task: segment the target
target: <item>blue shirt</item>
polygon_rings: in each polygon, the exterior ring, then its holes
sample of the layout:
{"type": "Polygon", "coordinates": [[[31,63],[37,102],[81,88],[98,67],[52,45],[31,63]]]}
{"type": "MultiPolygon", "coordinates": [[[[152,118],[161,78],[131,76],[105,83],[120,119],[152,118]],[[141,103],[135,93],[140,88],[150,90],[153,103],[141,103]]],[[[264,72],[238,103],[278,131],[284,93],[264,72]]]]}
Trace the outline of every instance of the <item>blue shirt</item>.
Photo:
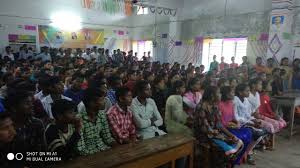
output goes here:
{"type": "Polygon", "coordinates": [[[109,99],[112,105],[115,105],[117,102],[115,94],[115,90],[111,89],[109,91],[108,89],[107,96],[109,99]]]}
{"type": "Polygon", "coordinates": [[[83,98],[84,92],[85,91],[81,90],[77,92],[72,91],[71,89],[67,89],[67,91],[66,89],[63,95],[72,99],[73,102],[77,104],[75,105],[77,105],[81,102],[83,98]]]}

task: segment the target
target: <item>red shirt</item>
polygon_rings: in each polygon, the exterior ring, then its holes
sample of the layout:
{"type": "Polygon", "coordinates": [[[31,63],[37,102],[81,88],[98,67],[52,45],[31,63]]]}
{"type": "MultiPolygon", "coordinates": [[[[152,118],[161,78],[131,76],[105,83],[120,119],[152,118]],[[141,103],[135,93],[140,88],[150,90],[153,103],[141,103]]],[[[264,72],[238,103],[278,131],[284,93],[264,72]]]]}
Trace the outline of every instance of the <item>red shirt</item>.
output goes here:
{"type": "Polygon", "coordinates": [[[260,98],[261,104],[259,108],[259,113],[264,116],[269,118],[274,119],[276,118],[275,114],[272,109],[270,101],[270,97],[266,94],[262,93],[261,95],[260,93],[260,98]]]}
{"type": "Polygon", "coordinates": [[[133,120],[133,115],[132,113],[128,108],[127,112],[123,111],[119,106],[120,105],[116,104],[110,108],[107,114],[109,123],[112,129],[112,132],[116,140],[121,144],[122,144],[124,140],[136,135],[136,131],[135,126],[133,120]]]}
{"type": "Polygon", "coordinates": [[[129,81],[123,86],[127,87],[130,91],[133,91],[135,86],[135,83],[137,82],[133,81],[129,81]]]}
{"type": "Polygon", "coordinates": [[[220,71],[224,70],[225,68],[228,64],[226,63],[220,63],[219,65],[220,71]]]}
{"type": "Polygon", "coordinates": [[[230,66],[230,68],[238,68],[238,64],[236,63],[231,63],[230,66]]]}

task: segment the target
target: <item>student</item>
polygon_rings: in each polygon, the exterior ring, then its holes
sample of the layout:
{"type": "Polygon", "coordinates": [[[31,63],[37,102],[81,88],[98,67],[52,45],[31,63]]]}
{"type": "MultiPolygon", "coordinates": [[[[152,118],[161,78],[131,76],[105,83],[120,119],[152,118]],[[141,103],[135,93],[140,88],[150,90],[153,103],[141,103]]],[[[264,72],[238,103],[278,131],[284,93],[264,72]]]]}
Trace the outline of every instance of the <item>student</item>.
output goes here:
{"type": "Polygon", "coordinates": [[[221,88],[225,86],[229,86],[229,80],[223,77],[219,79],[218,82],[218,87],[221,88]]]}
{"type": "Polygon", "coordinates": [[[3,53],[1,58],[4,60],[6,58],[7,58],[12,61],[15,61],[15,59],[10,46],[6,46],[5,48],[5,52],[3,53]]]}
{"type": "MultiPolygon", "coordinates": [[[[272,88],[272,95],[275,96],[279,96],[283,95],[284,87],[284,82],[280,74],[281,72],[282,71],[278,68],[274,68],[272,73],[273,77],[273,80],[271,84],[272,88]]],[[[267,83],[267,80],[266,81],[267,83]]]]}
{"type": "Polygon", "coordinates": [[[187,107],[188,107],[186,111],[189,116],[192,117],[193,117],[196,106],[200,103],[202,96],[201,91],[200,93],[201,85],[200,80],[197,78],[192,78],[189,82],[187,92],[184,94],[183,101],[187,107]]]}
{"type": "Polygon", "coordinates": [[[69,100],[67,101],[71,101],[73,100],[67,97],[62,95],[64,90],[62,82],[60,81],[58,77],[54,76],[49,79],[49,84],[52,86],[49,92],[49,95],[43,98],[41,101],[45,111],[46,111],[47,115],[50,119],[54,119],[53,115],[52,114],[52,104],[55,100],[64,99],[69,100]]]}
{"type": "Polygon", "coordinates": [[[123,85],[126,87],[130,89],[130,91],[133,91],[134,89],[135,84],[137,80],[137,73],[138,72],[132,70],[128,71],[127,76],[127,82],[123,85]]]}
{"type": "Polygon", "coordinates": [[[229,86],[233,89],[231,90],[235,90],[238,84],[237,79],[235,78],[230,78],[229,81],[229,86]]]}
{"type": "Polygon", "coordinates": [[[115,105],[117,102],[115,93],[116,89],[122,86],[122,82],[121,78],[115,75],[112,76],[108,77],[110,78],[107,78],[108,83],[110,88],[107,93],[107,97],[108,97],[112,105],[115,105]]]}
{"type": "Polygon", "coordinates": [[[278,130],[277,125],[272,124],[275,122],[275,121],[271,119],[264,117],[260,115],[258,110],[261,104],[259,92],[263,91],[262,90],[262,81],[258,79],[254,79],[249,82],[250,89],[250,94],[248,98],[247,98],[250,104],[251,108],[251,110],[253,113],[252,115],[258,120],[261,122],[261,126],[266,129],[269,133],[273,134],[277,132],[275,131],[278,130]]]}
{"type": "Polygon", "coordinates": [[[7,94],[7,87],[9,83],[10,83],[15,79],[12,73],[6,72],[8,73],[4,73],[2,77],[2,81],[4,85],[2,87],[1,85],[0,92],[0,99],[4,100],[5,98],[6,100],[7,94]]]}
{"type": "Polygon", "coordinates": [[[155,78],[155,74],[153,72],[145,71],[143,73],[143,79],[147,81],[152,85],[155,78]]]}
{"type": "MultiPolygon", "coordinates": [[[[197,106],[194,121],[194,133],[197,141],[201,143],[205,143],[209,142],[213,143],[224,152],[225,157],[234,157],[242,150],[243,146],[243,142],[238,138],[227,130],[222,124],[221,119],[220,112],[218,108],[218,104],[220,100],[220,90],[216,87],[210,86],[205,89],[202,99],[201,103],[197,106]]],[[[220,167],[227,163],[225,160],[220,162],[219,161],[222,156],[221,156],[213,163],[215,167],[220,167]]]]}
{"type": "Polygon", "coordinates": [[[192,117],[191,119],[185,111],[184,113],[183,104],[183,95],[185,92],[185,85],[183,81],[179,80],[174,82],[171,92],[171,96],[167,99],[165,111],[165,122],[166,128],[168,133],[178,133],[182,134],[193,135],[192,130],[192,117]]]}
{"type": "Polygon", "coordinates": [[[228,64],[224,62],[224,58],[225,59],[222,55],[221,59],[221,63],[219,65],[219,70],[221,71],[225,70],[226,66],[228,69],[228,64]]]}
{"type": "MultiPolygon", "coordinates": [[[[157,75],[155,79],[153,83],[154,83],[153,85],[154,87],[152,89],[152,97],[154,100],[158,108],[158,110],[162,113],[160,114],[164,114],[165,109],[165,105],[167,98],[168,91],[167,88],[164,76],[162,75],[157,75]]],[[[164,117],[164,115],[161,116],[164,117]]]]}
{"type": "Polygon", "coordinates": [[[287,123],[277,114],[276,115],[272,108],[270,98],[267,93],[271,91],[272,89],[272,88],[269,81],[266,82],[263,82],[262,86],[262,90],[260,93],[260,103],[259,112],[263,119],[271,122],[274,128],[274,132],[278,132],[285,127],[286,127],[287,123]]]}
{"type": "Polygon", "coordinates": [[[292,69],[289,65],[289,59],[286,57],[285,57],[281,59],[281,62],[280,69],[284,69],[286,73],[284,74],[282,78],[283,78],[284,91],[288,90],[288,85],[289,79],[292,74],[292,69]]]}
{"type": "Polygon", "coordinates": [[[296,58],[293,62],[293,72],[291,76],[290,75],[289,84],[289,89],[298,90],[300,90],[300,59],[296,58]]]}
{"type": "MultiPolygon", "coordinates": [[[[105,94],[106,95],[107,95],[107,91],[108,91],[105,78],[100,76],[99,75],[98,79],[96,79],[89,81],[89,88],[91,89],[95,89],[99,90],[105,94]]],[[[99,110],[102,112],[107,113],[109,109],[112,105],[108,97],[106,96],[104,100],[105,106],[103,110],[99,110]]],[[[78,106],[78,107],[83,105],[82,101],[78,106]]]]}
{"type": "Polygon", "coordinates": [[[105,112],[100,112],[100,110],[104,110],[105,106],[104,102],[105,94],[98,89],[90,88],[85,91],[85,94],[83,99],[83,103],[86,107],[79,110],[77,115],[82,119],[83,125],[81,131],[80,130],[81,138],[77,145],[77,149],[80,155],[86,155],[93,154],[100,151],[104,151],[109,149],[116,143],[112,136],[110,132],[108,121],[105,112]]]}
{"type": "Polygon", "coordinates": [[[7,154],[10,153],[21,153],[25,154],[26,153],[26,149],[24,149],[24,145],[22,141],[21,142],[19,137],[18,139],[12,118],[10,112],[3,112],[1,113],[0,114],[0,158],[1,168],[23,168],[25,165],[25,163],[21,161],[17,162],[13,161],[9,161],[7,158],[7,154]]]}
{"type": "MultiPolygon", "coordinates": [[[[266,134],[266,130],[262,129],[261,120],[257,119],[253,116],[253,113],[251,105],[248,100],[247,97],[249,97],[250,91],[250,89],[248,85],[244,84],[240,84],[236,87],[236,91],[235,96],[233,101],[234,103],[234,109],[235,119],[240,123],[241,127],[247,127],[251,128],[252,134],[255,141],[255,143],[251,144],[252,148],[261,141],[266,134]]],[[[250,164],[255,165],[255,161],[253,157],[253,153],[251,150],[247,158],[247,162],[250,164]]]]}
{"type": "Polygon", "coordinates": [[[52,59],[49,53],[49,48],[45,46],[43,47],[42,48],[42,52],[38,55],[35,57],[42,59],[42,62],[50,61],[51,63],[52,59]]]}
{"type": "MultiPolygon", "coordinates": [[[[6,102],[6,108],[11,112],[14,123],[17,133],[18,137],[20,137],[25,149],[29,152],[29,151],[36,152],[45,151],[46,145],[45,146],[44,131],[44,126],[41,120],[37,119],[38,118],[33,117],[33,101],[34,101],[32,93],[24,89],[19,87],[19,89],[12,88],[9,88],[8,95],[6,102]]],[[[18,88],[19,85],[17,83],[16,88],[18,88]]]]}
{"type": "Polygon", "coordinates": [[[247,151],[249,151],[253,149],[248,149],[252,140],[252,133],[250,128],[241,128],[240,123],[235,119],[234,112],[234,108],[233,99],[235,94],[234,93],[234,89],[228,86],[225,86],[221,88],[221,100],[218,105],[218,107],[222,115],[221,114],[221,119],[223,126],[225,126],[232,134],[236,136],[243,141],[244,145],[243,149],[239,154],[237,158],[234,163],[237,164],[241,164],[241,160],[242,160],[244,156],[248,154],[247,151]]]}
{"type": "Polygon", "coordinates": [[[165,132],[159,129],[159,127],[163,125],[163,120],[161,116],[153,99],[149,98],[151,97],[151,88],[150,84],[146,81],[140,81],[136,83],[135,90],[137,97],[133,99],[130,108],[133,113],[133,115],[138,134],[141,139],[147,139],[166,134],[165,132]]]}
{"type": "Polygon", "coordinates": [[[175,81],[181,80],[181,78],[180,74],[176,72],[172,72],[169,76],[168,81],[168,88],[172,88],[173,85],[175,81]]]}
{"type": "Polygon", "coordinates": [[[267,67],[264,66],[263,63],[262,57],[257,57],[256,60],[256,65],[254,65],[254,70],[255,68],[256,73],[260,73],[264,72],[265,74],[267,71],[267,67]]]}
{"type": "Polygon", "coordinates": [[[119,144],[126,144],[135,142],[137,139],[136,130],[133,119],[133,115],[129,107],[131,105],[132,101],[132,94],[130,90],[127,88],[123,87],[116,90],[116,97],[117,103],[113,106],[110,109],[107,114],[110,125],[114,136],[116,140],[119,144]]]}
{"type": "Polygon", "coordinates": [[[91,61],[92,57],[91,59],[91,49],[90,48],[86,48],[86,52],[82,54],[82,58],[83,58],[88,61],[91,61]]]}
{"type": "Polygon", "coordinates": [[[48,148],[48,151],[57,152],[58,156],[62,158],[62,160],[68,160],[76,156],[76,148],[77,144],[81,137],[80,135],[80,131],[82,127],[82,122],[80,118],[76,118],[75,115],[76,106],[72,101],[61,99],[54,102],[52,108],[52,112],[55,119],[55,122],[48,125],[45,131],[45,135],[48,148]]]}
{"type": "Polygon", "coordinates": [[[268,58],[267,61],[267,69],[266,74],[269,75],[267,74],[271,75],[274,68],[276,67],[274,58],[268,58]]]}
{"type": "Polygon", "coordinates": [[[74,74],[72,77],[70,85],[70,87],[64,91],[63,95],[67,97],[72,99],[72,100],[77,106],[82,100],[84,92],[81,88],[81,85],[84,79],[77,74],[74,74]]]}
{"type": "Polygon", "coordinates": [[[213,57],[213,62],[211,62],[210,66],[209,71],[215,70],[219,71],[218,67],[219,69],[219,64],[216,60],[217,56],[215,54],[213,57]]]}
{"type": "Polygon", "coordinates": [[[231,57],[232,64],[231,62],[230,67],[231,68],[238,68],[238,64],[236,63],[235,62],[235,57],[231,57]]]}

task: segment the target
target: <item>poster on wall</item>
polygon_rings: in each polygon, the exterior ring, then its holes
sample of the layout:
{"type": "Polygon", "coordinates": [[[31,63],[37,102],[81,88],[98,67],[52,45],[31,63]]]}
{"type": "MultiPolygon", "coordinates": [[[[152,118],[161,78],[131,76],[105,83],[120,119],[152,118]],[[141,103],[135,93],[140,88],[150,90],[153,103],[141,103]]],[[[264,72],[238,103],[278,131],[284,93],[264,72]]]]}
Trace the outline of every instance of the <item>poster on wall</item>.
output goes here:
{"type": "Polygon", "coordinates": [[[78,31],[74,32],[68,31],[63,31],[53,27],[49,26],[39,25],[39,41],[41,45],[44,45],[52,47],[74,48],[85,48],[89,45],[103,45],[104,43],[104,30],[102,29],[92,30],[94,29],[82,29],[78,31]]]}
{"type": "Polygon", "coordinates": [[[13,34],[9,34],[8,37],[9,43],[22,43],[31,44],[35,44],[36,42],[36,36],[30,35],[23,35],[13,34]]]}

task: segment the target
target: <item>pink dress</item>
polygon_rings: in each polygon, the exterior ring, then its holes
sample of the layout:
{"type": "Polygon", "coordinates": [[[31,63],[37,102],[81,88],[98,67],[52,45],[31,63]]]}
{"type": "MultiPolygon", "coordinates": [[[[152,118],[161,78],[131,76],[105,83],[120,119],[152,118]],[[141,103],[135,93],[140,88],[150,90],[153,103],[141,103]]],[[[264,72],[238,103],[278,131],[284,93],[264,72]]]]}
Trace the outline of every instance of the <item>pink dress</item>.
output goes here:
{"type": "Polygon", "coordinates": [[[201,92],[196,92],[194,93],[190,91],[186,93],[185,93],[183,98],[183,102],[188,106],[188,110],[187,108],[186,113],[191,117],[193,117],[193,114],[197,106],[200,102],[202,98],[202,96],[201,92]]]}
{"type": "Polygon", "coordinates": [[[271,133],[276,133],[278,132],[285,127],[287,126],[286,121],[285,121],[281,118],[278,119],[280,120],[276,120],[276,116],[272,109],[270,102],[270,98],[268,95],[261,93],[260,98],[260,104],[261,104],[259,108],[259,112],[262,117],[263,115],[263,121],[266,121],[262,123],[264,123],[271,133]]]}

